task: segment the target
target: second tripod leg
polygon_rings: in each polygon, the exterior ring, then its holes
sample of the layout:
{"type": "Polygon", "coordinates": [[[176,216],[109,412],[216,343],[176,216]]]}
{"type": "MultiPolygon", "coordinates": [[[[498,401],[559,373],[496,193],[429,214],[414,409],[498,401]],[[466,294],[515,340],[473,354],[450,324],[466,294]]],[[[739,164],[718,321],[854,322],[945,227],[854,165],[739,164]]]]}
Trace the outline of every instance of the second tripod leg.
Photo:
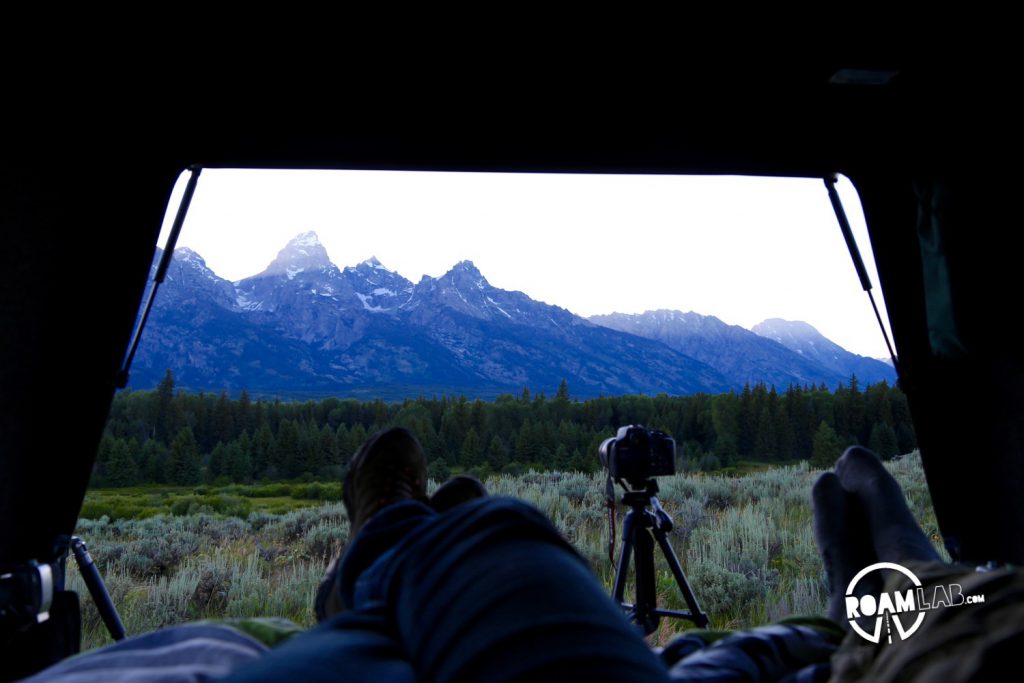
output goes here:
{"type": "Polygon", "coordinates": [[[709,618],[701,609],[690,585],[683,571],[677,556],[667,539],[664,531],[659,528],[655,527],[653,532],[672,572],[679,588],[687,604],[694,623],[701,628],[709,627],[709,618]]]}

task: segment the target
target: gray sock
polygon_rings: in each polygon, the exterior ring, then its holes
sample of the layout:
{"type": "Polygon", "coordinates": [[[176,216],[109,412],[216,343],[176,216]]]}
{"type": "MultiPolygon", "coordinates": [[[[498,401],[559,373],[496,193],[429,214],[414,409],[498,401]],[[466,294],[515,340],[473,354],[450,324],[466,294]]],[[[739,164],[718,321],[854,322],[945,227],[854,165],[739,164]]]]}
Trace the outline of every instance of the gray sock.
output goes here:
{"type": "MultiPolygon", "coordinates": [[[[812,501],[815,538],[824,563],[829,585],[829,606],[827,616],[846,628],[845,595],[848,586],[854,575],[862,569],[877,561],[870,538],[864,511],[855,498],[842,487],[837,476],[829,471],[821,475],[812,488],[812,501]]],[[[860,581],[857,587],[858,594],[878,591],[877,581],[860,581]]]]}
{"type": "Polygon", "coordinates": [[[879,561],[902,563],[915,560],[940,560],[939,555],[913,517],[907,505],[902,489],[874,453],[861,447],[855,446],[847,449],[836,463],[835,472],[841,486],[852,495],[863,508],[875,552],[879,561]]]}

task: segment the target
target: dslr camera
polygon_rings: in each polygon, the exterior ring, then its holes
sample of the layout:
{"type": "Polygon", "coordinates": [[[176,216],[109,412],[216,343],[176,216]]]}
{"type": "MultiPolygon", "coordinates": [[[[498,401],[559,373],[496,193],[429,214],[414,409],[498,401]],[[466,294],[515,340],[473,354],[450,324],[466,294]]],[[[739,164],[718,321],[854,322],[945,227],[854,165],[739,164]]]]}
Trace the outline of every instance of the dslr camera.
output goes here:
{"type": "Polygon", "coordinates": [[[653,477],[675,474],[675,455],[676,451],[674,439],[660,431],[647,429],[642,425],[627,425],[619,428],[616,435],[603,441],[599,449],[599,455],[602,465],[608,470],[611,477],[642,485],[644,481],[653,477]]]}

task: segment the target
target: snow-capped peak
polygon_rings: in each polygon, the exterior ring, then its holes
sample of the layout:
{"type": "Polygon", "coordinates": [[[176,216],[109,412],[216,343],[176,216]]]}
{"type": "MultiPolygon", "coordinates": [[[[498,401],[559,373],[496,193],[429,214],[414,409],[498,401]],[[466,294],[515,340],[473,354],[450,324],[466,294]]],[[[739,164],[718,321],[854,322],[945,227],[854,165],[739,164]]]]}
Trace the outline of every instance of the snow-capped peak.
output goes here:
{"type": "Polygon", "coordinates": [[[316,232],[311,230],[299,234],[288,243],[287,247],[308,247],[321,245],[316,232]]]}
{"type": "Polygon", "coordinates": [[[174,261],[180,264],[188,264],[203,271],[208,271],[209,269],[203,257],[193,250],[187,247],[182,247],[174,249],[174,261]]]}
{"type": "Polygon", "coordinates": [[[346,266],[343,272],[355,274],[372,282],[387,280],[395,280],[406,282],[404,277],[384,265],[374,256],[373,256],[353,266],[346,266]]]}
{"type": "Polygon", "coordinates": [[[326,272],[334,269],[326,250],[319,241],[315,232],[307,231],[290,240],[266,269],[263,275],[285,275],[289,280],[293,279],[299,274],[305,272],[326,272]]]}
{"type": "Polygon", "coordinates": [[[803,321],[791,321],[778,318],[769,318],[754,326],[750,329],[761,336],[768,337],[785,344],[781,339],[786,338],[795,340],[800,339],[812,339],[823,337],[819,331],[811,325],[803,321]]]}
{"type": "Polygon", "coordinates": [[[489,288],[489,284],[480,271],[471,260],[463,260],[454,265],[442,278],[442,280],[450,281],[468,289],[472,289],[483,290],[489,288]]]}
{"type": "Polygon", "coordinates": [[[370,258],[363,261],[358,266],[364,266],[389,273],[393,273],[395,272],[383,265],[375,256],[371,256],[370,258]]]}
{"type": "Polygon", "coordinates": [[[175,249],[174,254],[175,258],[182,260],[193,261],[197,261],[205,264],[205,260],[195,251],[188,247],[179,247],[175,249]]]}
{"type": "Polygon", "coordinates": [[[479,275],[480,271],[471,260],[462,260],[455,265],[452,269],[454,271],[461,271],[479,275]]]}

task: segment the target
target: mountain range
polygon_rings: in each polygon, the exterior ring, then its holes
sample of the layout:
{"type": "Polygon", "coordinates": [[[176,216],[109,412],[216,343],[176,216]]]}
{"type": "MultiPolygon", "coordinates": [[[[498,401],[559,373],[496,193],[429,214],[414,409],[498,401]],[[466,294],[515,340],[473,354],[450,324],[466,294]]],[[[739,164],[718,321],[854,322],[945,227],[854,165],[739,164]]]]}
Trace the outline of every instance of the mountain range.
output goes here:
{"type": "Polygon", "coordinates": [[[564,378],[579,399],[601,394],[722,392],[760,381],[781,386],[825,383],[832,388],[855,373],[863,384],[896,377],[891,365],[846,352],[805,323],[767,320],[750,331],[695,312],[653,311],[637,315],[614,314],[586,319],[563,308],[535,301],[522,292],[494,288],[472,262],[463,260],[439,278],[425,276],[415,284],[373,258],[339,270],[312,231],[292,239],[263,272],[233,283],[210,270],[201,256],[188,248],[177,249],[158,295],[130,374],[132,387],[152,388],[170,367],[179,386],[195,389],[239,391],[288,396],[341,395],[392,399],[444,393],[488,397],[524,389],[553,391],[564,378]]]}

